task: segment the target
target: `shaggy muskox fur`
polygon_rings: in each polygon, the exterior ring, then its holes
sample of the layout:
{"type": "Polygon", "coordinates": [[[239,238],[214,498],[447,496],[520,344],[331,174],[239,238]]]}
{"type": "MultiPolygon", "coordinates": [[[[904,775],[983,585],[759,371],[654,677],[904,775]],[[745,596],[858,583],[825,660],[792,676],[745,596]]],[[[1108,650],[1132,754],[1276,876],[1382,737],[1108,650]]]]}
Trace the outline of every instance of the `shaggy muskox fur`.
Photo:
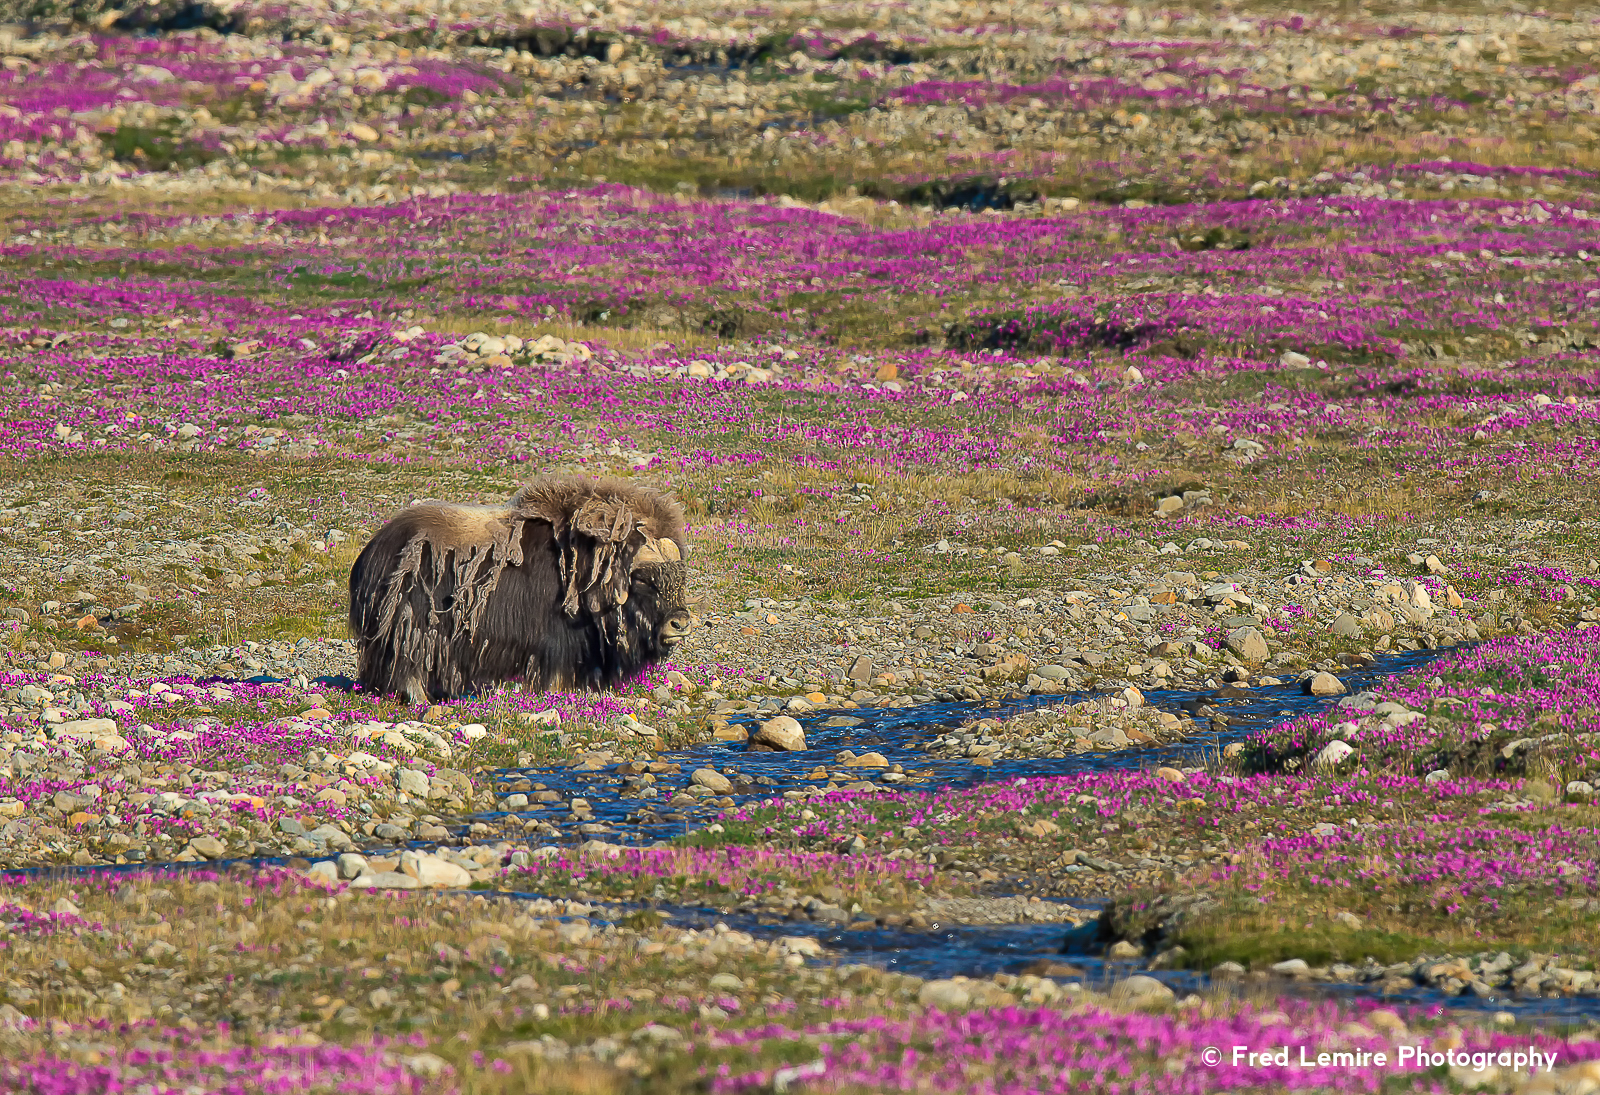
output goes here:
{"type": "Polygon", "coordinates": [[[366,689],[403,695],[410,703],[459,697],[511,680],[533,689],[610,688],[660,659],[688,630],[684,522],[680,508],[667,497],[621,480],[551,475],[528,484],[504,506],[470,506],[425,502],[407,508],[382,527],[358,557],[350,577],[350,625],[359,652],[359,682],[366,689]]]}

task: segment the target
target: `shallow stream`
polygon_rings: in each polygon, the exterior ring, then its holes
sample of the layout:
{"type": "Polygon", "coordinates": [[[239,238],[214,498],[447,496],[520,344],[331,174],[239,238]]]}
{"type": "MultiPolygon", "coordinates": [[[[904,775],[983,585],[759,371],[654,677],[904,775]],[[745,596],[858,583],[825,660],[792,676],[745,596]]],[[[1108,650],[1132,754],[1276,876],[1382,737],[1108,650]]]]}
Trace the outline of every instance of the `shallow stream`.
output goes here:
{"type": "MultiPolygon", "coordinates": [[[[819,711],[800,718],[810,748],[797,753],[750,752],[741,744],[714,742],[660,755],[660,760],[679,764],[681,772],[656,774],[657,799],[622,798],[619,765],[590,771],[563,766],[504,769],[499,774],[501,788],[524,779],[587,802],[602,832],[570,835],[573,840],[598,837],[609,842],[644,844],[682,834],[700,820],[674,812],[665,802],[688,785],[695,768],[738,769],[732,799],[735,805],[829,782],[811,775],[820,766],[836,772],[834,756],[839,750],[876,751],[922,780],[899,785],[907,789],[965,786],[988,781],[1060,776],[1086,771],[1196,765],[1263,727],[1316,710],[1330,701],[1308,697],[1294,684],[1249,689],[1245,695],[1223,699],[1210,690],[1146,690],[1145,703],[1176,712],[1214,708],[1228,719],[1227,728],[1196,733],[1178,744],[1083,753],[1060,758],[996,758],[991,767],[931,756],[921,748],[933,738],[973,718],[1006,718],[1046,704],[1076,703],[1096,695],[1083,692],[1005,700],[819,711]],[[826,725],[842,717],[855,725],[826,725]]],[[[1350,998],[1374,996],[1371,986],[1347,984],[1300,984],[1283,981],[1211,983],[1206,975],[1188,971],[1145,970],[1136,962],[1107,960],[1098,955],[1093,920],[1078,927],[1053,923],[983,925],[937,924],[925,930],[883,928],[864,930],[807,921],[772,923],[708,908],[657,906],[676,926],[710,927],[719,921],[757,936],[804,935],[816,938],[845,962],[862,962],[926,978],[1020,973],[1044,959],[1082,970],[1081,982],[1094,987],[1137,971],[1156,976],[1180,993],[1231,986],[1235,991],[1350,998]]],[[[1510,1012],[1532,1019],[1561,1022],[1600,1015],[1600,997],[1543,998],[1447,996],[1421,987],[1382,998],[1387,1002],[1510,1012]]],[[[1352,694],[1444,655],[1439,649],[1391,655],[1342,677],[1352,694]]],[[[145,863],[66,870],[130,872],[198,867],[214,869],[231,864],[145,863]]],[[[241,865],[258,866],[286,862],[281,858],[236,861],[241,865]]],[[[751,723],[758,717],[745,714],[729,721],[751,723]]],[[[1083,901],[1078,907],[1096,910],[1099,902],[1083,901]]],[[[477,816],[485,821],[505,815],[493,813],[477,816]]]]}
{"type": "MultiPolygon", "coordinates": [[[[1314,711],[1332,701],[1306,696],[1296,683],[1251,689],[1244,697],[1220,698],[1212,691],[1152,689],[1144,693],[1147,704],[1176,712],[1213,706],[1229,720],[1226,729],[1195,734],[1178,744],[1077,754],[1063,758],[996,759],[991,767],[929,756],[920,746],[949,729],[974,718],[1005,718],[1046,704],[1079,702],[1095,694],[1081,693],[968,703],[934,703],[910,707],[819,711],[800,718],[810,748],[798,753],[751,752],[740,744],[708,743],[659,757],[680,764],[681,773],[656,775],[661,800],[687,786],[696,767],[737,768],[745,780],[763,776],[774,782],[730,795],[736,803],[762,800],[789,790],[827,783],[810,775],[820,765],[836,771],[833,755],[840,750],[877,751],[909,772],[929,778],[903,787],[915,789],[1066,775],[1086,771],[1196,765],[1264,727],[1314,711]],[[828,727],[826,723],[841,716],[859,720],[859,725],[828,727]]],[[[1207,975],[1190,971],[1147,970],[1136,962],[1106,960],[1098,952],[1093,921],[1076,928],[1063,924],[938,925],[928,930],[889,929],[862,930],[809,922],[761,923],[754,917],[703,909],[666,907],[674,925],[704,928],[720,922],[758,936],[803,935],[815,937],[845,962],[861,962],[926,978],[1020,973],[1044,959],[1081,969],[1083,984],[1094,986],[1137,972],[1156,976],[1181,994],[1206,988],[1353,999],[1376,996],[1372,985],[1287,982],[1211,982],[1207,975]]],[[[640,800],[615,798],[616,776],[610,770],[591,772],[544,768],[506,770],[505,777],[535,780],[564,793],[586,797],[596,818],[615,829],[602,837],[609,842],[648,841],[683,834],[685,821],[629,821],[641,808],[640,800]]],[[[1600,997],[1448,996],[1421,985],[1411,991],[1381,997],[1388,1004],[1443,1005],[1459,1009],[1509,1011],[1530,1019],[1559,1022],[1600,1015],[1600,997]]],[[[1437,649],[1391,655],[1341,677],[1352,695],[1389,678],[1410,671],[1449,652],[1437,649]]],[[[735,716],[729,721],[753,723],[757,716],[735,716]]],[[[1079,907],[1096,910],[1100,903],[1086,900],[1079,907]]]]}
{"type": "MultiPolygon", "coordinates": [[[[585,798],[597,822],[612,828],[599,836],[610,842],[649,841],[683,835],[686,820],[638,820],[638,814],[674,812],[666,803],[676,791],[686,789],[696,768],[738,769],[733,803],[760,801],[789,790],[826,785],[830,777],[811,778],[819,765],[838,772],[834,757],[840,750],[876,751],[922,781],[899,785],[906,789],[967,786],[982,782],[1062,776],[1085,771],[1153,769],[1162,765],[1191,766],[1216,757],[1222,748],[1274,723],[1315,710],[1329,702],[1304,695],[1296,684],[1250,689],[1245,696],[1223,699],[1211,691],[1152,689],[1144,693],[1146,704],[1177,712],[1213,707],[1230,721],[1226,730],[1200,732],[1175,745],[1125,748],[1053,758],[996,758],[991,766],[977,766],[964,759],[932,757],[921,747],[947,730],[974,719],[1000,719],[1050,704],[1070,704],[1097,697],[1087,692],[1022,697],[1007,701],[932,703],[917,706],[820,711],[799,717],[809,748],[801,752],[751,752],[742,744],[712,742],[658,756],[660,760],[680,764],[680,774],[657,774],[655,800],[617,797],[620,778],[614,767],[592,771],[547,767],[503,770],[502,785],[523,779],[540,783],[564,796],[585,798]],[[857,721],[852,727],[826,725],[841,717],[857,721]]],[[[1388,656],[1343,678],[1352,694],[1439,657],[1444,651],[1430,650],[1388,656]]],[[[759,717],[741,714],[728,720],[753,726],[759,717]]]]}

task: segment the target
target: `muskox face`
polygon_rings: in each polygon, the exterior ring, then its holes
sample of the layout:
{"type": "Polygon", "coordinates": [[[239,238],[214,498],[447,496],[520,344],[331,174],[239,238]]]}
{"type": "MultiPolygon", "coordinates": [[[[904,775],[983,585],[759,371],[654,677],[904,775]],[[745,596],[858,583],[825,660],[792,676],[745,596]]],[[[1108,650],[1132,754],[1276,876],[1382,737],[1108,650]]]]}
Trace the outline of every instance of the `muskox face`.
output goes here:
{"type": "Polygon", "coordinates": [[[650,656],[661,657],[690,632],[691,624],[687,594],[687,571],[677,544],[668,538],[646,539],[633,556],[629,574],[630,586],[622,604],[631,617],[630,622],[644,639],[650,656]]]}
{"type": "Polygon", "coordinates": [[[649,653],[665,653],[688,634],[692,625],[686,586],[687,570],[683,562],[669,562],[638,564],[631,570],[629,594],[623,608],[635,630],[644,640],[649,653]]]}

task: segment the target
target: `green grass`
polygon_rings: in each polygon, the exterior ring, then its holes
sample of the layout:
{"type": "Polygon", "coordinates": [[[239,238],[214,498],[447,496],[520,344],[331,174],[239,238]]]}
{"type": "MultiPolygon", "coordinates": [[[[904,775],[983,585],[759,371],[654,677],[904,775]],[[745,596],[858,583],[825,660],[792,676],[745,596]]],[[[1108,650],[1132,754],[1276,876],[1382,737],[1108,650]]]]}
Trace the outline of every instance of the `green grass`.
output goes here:
{"type": "Polygon", "coordinates": [[[254,632],[271,640],[294,641],[302,638],[319,639],[348,637],[349,632],[344,610],[345,600],[342,591],[337,594],[327,594],[324,611],[279,615],[259,626],[254,632]]]}
{"type": "Polygon", "coordinates": [[[177,138],[175,125],[152,127],[121,125],[108,134],[102,134],[100,138],[108,154],[118,162],[134,165],[145,170],[165,171],[202,165],[222,155],[219,151],[210,150],[199,143],[177,138]]]}
{"type": "Polygon", "coordinates": [[[870,100],[820,90],[800,93],[792,96],[801,112],[822,119],[835,119],[847,117],[867,110],[871,105],[870,100]]]}
{"type": "Polygon", "coordinates": [[[1208,971],[1223,962],[1233,961],[1249,969],[1263,969],[1286,959],[1299,958],[1316,967],[1339,963],[1359,965],[1369,957],[1384,965],[1410,960],[1430,952],[1449,948],[1430,936],[1404,931],[1352,929],[1333,922],[1292,927],[1284,924],[1263,925],[1259,917],[1234,921],[1222,921],[1182,931],[1163,945],[1184,947],[1183,967],[1208,971]]]}
{"type": "Polygon", "coordinates": [[[1183,947],[1182,966],[1205,971],[1224,961],[1234,961],[1252,970],[1297,957],[1316,967],[1339,963],[1359,965],[1369,958],[1388,964],[1447,954],[1464,955],[1505,950],[1517,956],[1531,952],[1589,955],[1600,928],[1600,917],[1553,906],[1547,893],[1507,897],[1507,913],[1494,920],[1448,918],[1422,900],[1384,907],[1371,905],[1353,894],[1348,901],[1290,884],[1275,890],[1269,905],[1248,894],[1225,892],[1221,906],[1160,939],[1157,948],[1183,947]],[[1354,909],[1365,923],[1351,928],[1331,918],[1342,909],[1354,909]]]}
{"type": "MultiPolygon", "coordinates": [[[[196,883],[187,877],[94,880],[40,879],[13,887],[7,898],[46,908],[62,897],[72,901],[88,923],[115,924],[116,932],[96,932],[71,923],[11,944],[12,975],[31,979],[47,970],[92,984],[119,981],[125,989],[110,1003],[92,993],[51,993],[44,1003],[52,1020],[101,1024],[94,1049],[102,1055],[166,1045],[192,1044],[180,1029],[204,1026],[217,1046],[263,1043],[290,1025],[321,1039],[357,1042],[376,1032],[420,1032],[425,1048],[449,1061],[465,1091],[485,1095],[535,1090],[560,1095],[618,1095],[641,1088],[679,1094],[701,1089],[703,1073],[725,1063],[738,1071],[811,1058],[815,1047],[783,1041],[754,1050],[649,1046],[629,1037],[648,1022],[679,1028],[698,1007],[737,997],[735,1018],[760,1014],[762,1001],[787,1001],[791,1024],[907,1011],[918,982],[868,968],[841,972],[792,968],[764,947],[715,955],[679,944],[681,933],[648,912],[634,913],[603,939],[568,941],[521,903],[472,897],[330,895],[284,873],[266,890],[231,876],[196,883]],[[546,1036],[582,1046],[609,1035],[633,1050],[607,1065],[591,1060],[547,1061],[506,1047],[546,1036]],[[717,974],[735,974],[743,988],[711,984],[717,974]],[[149,959],[145,949],[159,941],[174,949],[149,959]],[[235,984],[229,993],[210,989],[223,974],[235,984]],[[382,988],[390,1002],[374,1002],[371,991],[382,988]]],[[[8,1060],[68,1054],[44,1035],[23,1032],[8,1045],[8,1060]]]]}

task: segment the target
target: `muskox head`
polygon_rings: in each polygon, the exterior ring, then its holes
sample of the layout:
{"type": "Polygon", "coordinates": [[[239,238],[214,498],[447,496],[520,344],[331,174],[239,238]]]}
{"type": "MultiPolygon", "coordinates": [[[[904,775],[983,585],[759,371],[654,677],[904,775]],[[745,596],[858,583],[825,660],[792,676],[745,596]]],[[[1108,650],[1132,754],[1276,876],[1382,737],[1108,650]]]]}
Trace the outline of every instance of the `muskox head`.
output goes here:
{"type": "Polygon", "coordinates": [[[633,558],[627,590],[620,608],[638,634],[650,636],[649,655],[653,658],[663,655],[688,634],[692,626],[691,603],[687,594],[687,570],[678,547],[673,540],[664,537],[658,540],[648,540],[633,558]]]}

